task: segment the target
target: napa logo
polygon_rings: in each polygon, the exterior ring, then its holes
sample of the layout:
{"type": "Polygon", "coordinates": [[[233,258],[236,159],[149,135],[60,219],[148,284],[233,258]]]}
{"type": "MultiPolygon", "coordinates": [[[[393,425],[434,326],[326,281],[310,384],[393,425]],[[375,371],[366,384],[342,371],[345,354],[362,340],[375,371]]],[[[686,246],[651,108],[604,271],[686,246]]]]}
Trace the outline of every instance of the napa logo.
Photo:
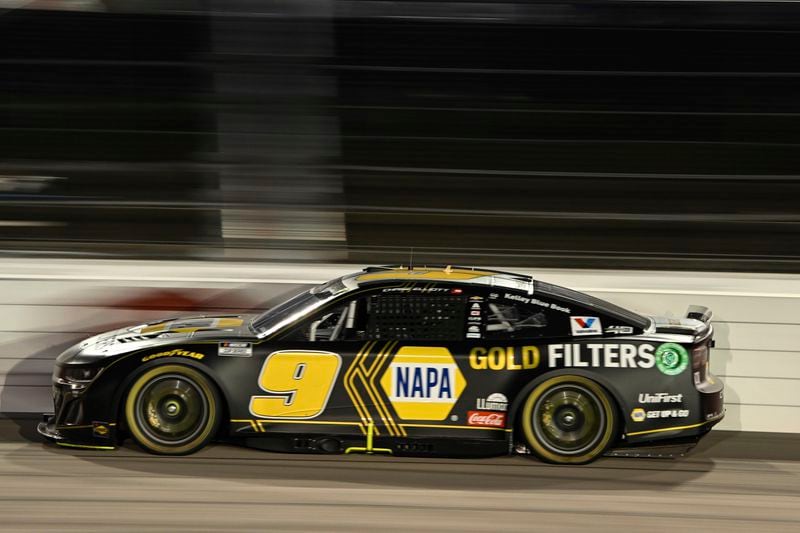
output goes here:
{"type": "Polygon", "coordinates": [[[573,336],[588,335],[595,335],[602,334],[602,328],[600,319],[598,317],[578,316],[570,316],[571,331],[573,336]]]}
{"type": "Polygon", "coordinates": [[[399,349],[380,381],[382,387],[399,417],[406,420],[445,420],[466,386],[466,381],[448,348],[411,346],[399,349]]]}
{"type": "Polygon", "coordinates": [[[393,376],[391,383],[393,387],[389,398],[393,401],[403,401],[415,399],[430,402],[451,402],[453,398],[454,375],[457,368],[455,365],[415,364],[402,364],[391,365],[393,376]]]}

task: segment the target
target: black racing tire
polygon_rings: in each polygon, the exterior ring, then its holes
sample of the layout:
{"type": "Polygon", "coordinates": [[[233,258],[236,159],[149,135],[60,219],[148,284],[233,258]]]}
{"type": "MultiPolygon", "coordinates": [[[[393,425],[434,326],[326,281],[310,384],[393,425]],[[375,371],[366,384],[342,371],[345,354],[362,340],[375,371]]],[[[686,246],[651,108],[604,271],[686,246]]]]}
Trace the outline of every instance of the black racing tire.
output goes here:
{"type": "Polygon", "coordinates": [[[520,418],[522,430],[528,446],[537,457],[546,462],[558,464],[584,464],[592,461],[606,451],[617,435],[617,411],[614,403],[602,386],[588,378],[574,375],[562,375],[549,378],[533,388],[521,408],[520,418]]]}
{"type": "Polygon", "coordinates": [[[188,455],[204,447],[217,433],[221,423],[222,401],[216,386],[203,373],[190,367],[176,364],[167,364],[151,368],[138,376],[129,389],[124,405],[125,419],[129,432],[136,442],[148,452],[161,455],[188,455]]]}

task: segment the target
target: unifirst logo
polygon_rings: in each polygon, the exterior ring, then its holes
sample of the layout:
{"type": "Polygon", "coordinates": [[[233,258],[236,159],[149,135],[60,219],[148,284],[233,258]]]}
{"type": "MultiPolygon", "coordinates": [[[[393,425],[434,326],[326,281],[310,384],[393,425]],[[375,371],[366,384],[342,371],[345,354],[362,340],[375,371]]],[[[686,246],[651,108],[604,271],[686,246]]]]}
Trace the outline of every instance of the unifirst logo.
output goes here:
{"type": "Polygon", "coordinates": [[[621,368],[651,368],[655,365],[654,346],[647,344],[636,345],[628,344],[551,344],[547,348],[548,364],[550,368],[564,367],[621,368]]]}

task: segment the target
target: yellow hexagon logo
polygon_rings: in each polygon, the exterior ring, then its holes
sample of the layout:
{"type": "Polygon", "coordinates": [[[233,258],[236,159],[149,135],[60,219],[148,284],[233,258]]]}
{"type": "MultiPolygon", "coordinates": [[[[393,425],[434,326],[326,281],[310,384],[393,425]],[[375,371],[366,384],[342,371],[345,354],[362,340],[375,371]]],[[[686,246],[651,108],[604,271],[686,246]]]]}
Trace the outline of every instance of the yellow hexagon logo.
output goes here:
{"type": "Polygon", "coordinates": [[[380,381],[382,387],[400,418],[407,420],[445,420],[466,386],[466,381],[449,350],[443,347],[406,346],[399,349],[380,381]]]}
{"type": "Polygon", "coordinates": [[[635,422],[643,422],[646,418],[646,413],[644,409],[640,408],[634,408],[630,413],[631,419],[635,422]]]}

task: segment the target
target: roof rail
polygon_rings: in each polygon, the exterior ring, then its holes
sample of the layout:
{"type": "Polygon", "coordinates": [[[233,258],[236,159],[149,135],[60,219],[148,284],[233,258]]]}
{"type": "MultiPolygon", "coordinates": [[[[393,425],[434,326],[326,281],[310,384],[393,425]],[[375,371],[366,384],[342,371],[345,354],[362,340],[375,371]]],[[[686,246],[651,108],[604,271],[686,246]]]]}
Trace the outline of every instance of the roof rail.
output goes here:
{"type": "MultiPolygon", "coordinates": [[[[502,275],[525,281],[533,281],[533,277],[529,275],[516,273],[477,266],[469,266],[450,264],[435,263],[433,264],[426,264],[415,267],[421,269],[440,269],[444,270],[449,267],[454,269],[467,270],[479,270],[489,272],[493,274],[502,275]]],[[[368,272],[385,271],[389,270],[408,269],[408,266],[403,264],[397,264],[393,265],[387,265],[366,267],[363,271],[368,272]]]]}

